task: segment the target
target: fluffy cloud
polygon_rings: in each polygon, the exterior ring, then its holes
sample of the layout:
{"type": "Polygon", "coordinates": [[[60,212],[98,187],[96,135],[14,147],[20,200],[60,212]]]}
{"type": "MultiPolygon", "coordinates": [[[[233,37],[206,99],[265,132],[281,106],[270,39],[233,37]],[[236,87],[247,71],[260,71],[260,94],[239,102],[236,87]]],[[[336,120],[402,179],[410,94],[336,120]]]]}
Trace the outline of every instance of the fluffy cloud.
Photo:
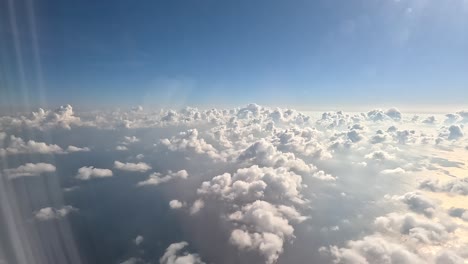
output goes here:
{"type": "Polygon", "coordinates": [[[113,174],[111,170],[107,169],[94,168],[93,166],[86,167],[85,165],[85,167],[81,167],[78,171],[76,178],[82,180],[89,180],[93,178],[98,178],[111,177],[113,174]]]}
{"type": "Polygon", "coordinates": [[[87,147],[83,147],[83,148],[70,145],[70,146],[67,147],[66,151],[71,153],[74,152],[89,152],[90,150],[91,149],[87,147]]]}
{"type": "Polygon", "coordinates": [[[346,248],[339,248],[334,246],[330,250],[335,259],[334,263],[353,264],[389,263],[409,264],[428,263],[412,252],[405,247],[398,243],[388,241],[382,237],[377,235],[375,236],[366,236],[361,240],[349,241],[346,248]]]}
{"type": "Polygon", "coordinates": [[[464,195],[468,195],[468,178],[464,178],[466,179],[457,179],[451,180],[444,182],[439,181],[441,180],[425,180],[421,182],[419,188],[429,190],[435,192],[444,192],[457,194],[464,195]]]}
{"type": "Polygon", "coordinates": [[[183,207],[184,205],[183,203],[178,200],[171,200],[169,203],[170,208],[173,209],[179,209],[183,207]]]}
{"type": "Polygon", "coordinates": [[[392,198],[398,200],[408,205],[409,208],[413,211],[419,213],[421,213],[429,217],[430,217],[435,213],[436,203],[432,200],[417,192],[409,192],[401,196],[395,196],[392,198]]]}
{"type": "Polygon", "coordinates": [[[35,218],[40,221],[46,221],[55,219],[59,219],[63,218],[69,214],[69,213],[78,211],[79,210],[69,205],[56,209],[56,208],[49,207],[43,208],[37,211],[34,215],[35,218]]]}
{"type": "Polygon", "coordinates": [[[21,138],[11,135],[7,144],[5,148],[0,148],[0,156],[3,155],[31,154],[63,154],[75,152],[86,152],[91,150],[86,147],[82,148],[71,145],[67,147],[66,151],[59,146],[55,144],[47,144],[44,142],[39,142],[32,140],[25,141],[21,138]]]}
{"type": "Polygon", "coordinates": [[[139,186],[150,185],[159,185],[159,184],[167,182],[177,178],[183,179],[187,179],[188,175],[187,171],[183,170],[181,170],[177,172],[173,172],[169,171],[164,177],[161,173],[154,173],[149,176],[147,180],[138,183],[139,186]]]}
{"type": "Polygon", "coordinates": [[[181,252],[184,248],[188,246],[188,242],[180,242],[178,243],[174,243],[169,246],[166,250],[164,254],[160,259],[160,263],[163,264],[200,264],[204,263],[197,254],[193,254],[185,252],[181,252]]]}
{"type": "Polygon", "coordinates": [[[62,148],[57,145],[53,144],[49,145],[43,142],[37,142],[33,140],[30,140],[26,142],[21,138],[16,137],[12,135],[10,138],[9,145],[5,148],[0,150],[0,154],[30,154],[34,153],[43,154],[61,154],[65,153],[62,148]]]}
{"type": "Polygon", "coordinates": [[[193,215],[198,213],[201,209],[205,207],[205,204],[203,200],[199,199],[195,201],[190,209],[190,214],[192,214],[193,215]]]}
{"type": "Polygon", "coordinates": [[[71,129],[71,125],[82,125],[80,118],[75,116],[71,105],[67,105],[65,106],[61,106],[53,111],[49,110],[43,110],[41,107],[37,112],[33,112],[29,117],[21,117],[21,123],[27,126],[35,128],[44,129],[58,127],[66,129],[71,129]]]}
{"type": "Polygon", "coordinates": [[[300,191],[302,187],[302,177],[284,167],[276,168],[265,167],[261,168],[256,165],[250,167],[240,169],[232,175],[227,173],[215,177],[210,181],[203,182],[197,193],[204,195],[218,195],[221,199],[228,200],[238,200],[250,202],[254,202],[258,199],[265,199],[279,201],[288,200],[302,204],[303,200],[300,191]]]}
{"type": "Polygon", "coordinates": [[[450,208],[448,212],[451,216],[460,218],[466,221],[468,221],[468,209],[462,208],[452,208],[454,207],[450,208]]]}
{"type": "Polygon", "coordinates": [[[448,140],[456,140],[464,136],[463,129],[462,131],[462,126],[456,125],[451,125],[448,130],[449,130],[448,140]]]}
{"type": "Polygon", "coordinates": [[[145,172],[153,168],[144,162],[132,163],[124,163],[119,161],[115,161],[114,164],[114,168],[118,169],[119,170],[135,172],[145,172]]]}
{"type": "Polygon", "coordinates": [[[207,143],[203,138],[199,138],[199,134],[197,129],[191,129],[187,131],[179,133],[179,135],[171,138],[172,139],[162,139],[160,143],[163,146],[167,147],[168,150],[172,151],[176,151],[190,153],[199,154],[203,154],[215,159],[223,160],[223,159],[218,152],[212,145],[207,143]]]}
{"type": "Polygon", "coordinates": [[[44,173],[49,173],[54,172],[56,171],[56,167],[54,165],[46,163],[27,163],[25,164],[20,166],[16,168],[10,169],[5,169],[4,172],[11,178],[24,177],[33,176],[37,176],[44,173]]]}
{"type": "MultiPolygon", "coordinates": [[[[451,194],[468,195],[468,184],[462,173],[466,166],[463,156],[468,142],[463,133],[466,117],[461,113],[449,115],[434,115],[429,125],[411,121],[412,116],[405,116],[396,109],[375,110],[365,113],[328,112],[303,114],[291,109],[272,108],[251,104],[244,107],[229,109],[206,109],[186,108],[179,111],[169,110],[125,109],[76,113],[68,105],[56,110],[41,110],[28,116],[0,116],[0,149],[6,161],[16,157],[26,164],[15,169],[2,168],[5,175],[12,177],[39,175],[56,170],[39,162],[56,158],[60,173],[60,189],[70,190],[70,178],[87,179],[112,176],[112,170],[86,166],[92,160],[104,165],[114,161],[113,168],[135,177],[113,177],[105,181],[92,181],[64,194],[67,204],[77,205],[87,215],[114,223],[108,229],[122,228],[121,236],[108,231],[109,246],[124,249],[132,241],[130,250],[119,250],[106,262],[141,263],[154,262],[155,256],[147,248],[161,250],[160,245],[167,245],[174,241],[187,240],[209,263],[221,263],[227,259],[235,263],[410,263],[459,263],[467,258],[461,234],[465,229],[466,210],[462,208],[443,209],[438,204],[446,203],[444,196],[451,194]],[[166,221],[146,221],[165,213],[164,219],[171,222],[170,228],[184,230],[176,238],[163,235],[156,245],[153,232],[143,233],[135,239],[135,230],[167,230],[166,221]],[[44,155],[12,155],[17,154],[63,154],[87,150],[84,159],[74,159],[75,155],[48,156],[44,155]],[[132,212],[132,221],[124,223],[115,218],[114,211],[132,212]],[[439,192],[440,200],[429,199],[427,191],[439,192]],[[135,185],[158,185],[158,188],[135,188],[135,185]],[[87,202],[90,191],[94,192],[92,203],[87,202]],[[53,134],[53,143],[42,141],[53,134]],[[28,141],[12,135],[28,135],[28,141]],[[146,238],[143,247],[135,247],[142,242],[140,236],[146,238]],[[320,246],[327,256],[317,255],[320,246]],[[177,213],[167,213],[168,209],[178,209],[177,213]],[[126,202],[114,202],[124,196],[126,202]],[[35,133],[26,134],[28,128],[35,133]]],[[[199,255],[187,253],[187,242],[169,245],[160,263],[202,263],[199,255]]],[[[60,218],[62,208],[45,207],[41,214],[50,219],[60,218]]],[[[94,221],[85,221],[87,228],[93,228],[94,221]]],[[[22,180],[11,184],[23,184],[22,180]]]]}

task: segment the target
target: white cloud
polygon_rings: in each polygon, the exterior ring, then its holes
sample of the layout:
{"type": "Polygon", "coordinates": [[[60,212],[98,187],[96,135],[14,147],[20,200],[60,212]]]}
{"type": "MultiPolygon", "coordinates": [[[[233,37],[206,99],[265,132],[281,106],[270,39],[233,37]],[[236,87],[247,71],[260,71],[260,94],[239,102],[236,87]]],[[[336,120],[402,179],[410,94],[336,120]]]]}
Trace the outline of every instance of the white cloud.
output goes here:
{"type": "Polygon", "coordinates": [[[125,151],[129,149],[125,146],[119,145],[120,146],[116,146],[115,150],[120,151],[125,151]]]}
{"type": "Polygon", "coordinates": [[[30,140],[26,142],[21,138],[11,135],[10,138],[9,144],[4,150],[0,149],[0,153],[9,154],[30,154],[34,153],[43,154],[61,154],[65,153],[62,148],[57,145],[53,144],[49,145],[43,142],[37,142],[33,140],[30,140]]]}
{"type": "Polygon", "coordinates": [[[183,203],[178,200],[171,200],[169,203],[170,208],[173,209],[179,209],[183,207],[184,205],[183,203]]]}
{"type": "Polygon", "coordinates": [[[166,250],[164,254],[160,259],[160,263],[163,264],[200,264],[204,263],[197,254],[193,254],[185,252],[186,253],[181,253],[181,252],[184,248],[188,246],[187,242],[183,241],[183,242],[174,243],[169,246],[166,250]]]}
{"type": "Polygon", "coordinates": [[[409,192],[401,196],[394,196],[393,199],[401,201],[406,204],[407,204],[410,209],[415,212],[424,214],[425,215],[429,217],[432,217],[435,212],[435,208],[437,207],[437,204],[432,200],[428,198],[420,193],[416,192],[409,192]]]}
{"type": "Polygon", "coordinates": [[[49,207],[43,208],[35,212],[34,216],[37,220],[42,221],[46,221],[55,219],[59,219],[63,218],[69,214],[69,213],[78,211],[79,210],[69,205],[56,209],[56,208],[49,207]]]}
{"type": "Polygon", "coordinates": [[[178,178],[181,179],[186,179],[188,178],[188,174],[186,170],[181,170],[177,172],[168,171],[170,172],[164,176],[163,177],[161,173],[153,173],[149,176],[147,180],[139,182],[138,184],[139,186],[150,185],[158,185],[178,178]]]}
{"type": "Polygon", "coordinates": [[[33,176],[37,176],[44,173],[49,173],[54,172],[56,171],[56,167],[54,165],[46,163],[27,163],[25,164],[13,169],[5,169],[4,172],[11,178],[24,177],[33,176]]]}
{"type": "Polygon", "coordinates": [[[74,152],[89,152],[90,150],[91,149],[87,147],[83,147],[83,148],[70,145],[71,146],[68,146],[66,151],[71,153],[74,152]]]}
{"type": "Polygon", "coordinates": [[[87,166],[79,168],[76,178],[82,180],[89,180],[93,178],[101,178],[114,176],[111,170],[107,169],[94,168],[93,166],[85,167],[87,166]]]}
{"type": "Polygon", "coordinates": [[[425,180],[421,182],[419,188],[429,190],[435,192],[444,192],[457,194],[464,195],[468,195],[468,178],[462,179],[457,178],[457,179],[450,180],[445,182],[441,182],[440,180],[425,180]]]}
{"type": "Polygon", "coordinates": [[[204,209],[205,204],[203,200],[199,199],[195,201],[190,209],[190,214],[192,215],[197,214],[203,207],[204,209]]]}
{"type": "Polygon", "coordinates": [[[119,161],[114,161],[114,168],[125,171],[140,172],[145,172],[153,168],[144,162],[132,163],[123,163],[119,161]]]}

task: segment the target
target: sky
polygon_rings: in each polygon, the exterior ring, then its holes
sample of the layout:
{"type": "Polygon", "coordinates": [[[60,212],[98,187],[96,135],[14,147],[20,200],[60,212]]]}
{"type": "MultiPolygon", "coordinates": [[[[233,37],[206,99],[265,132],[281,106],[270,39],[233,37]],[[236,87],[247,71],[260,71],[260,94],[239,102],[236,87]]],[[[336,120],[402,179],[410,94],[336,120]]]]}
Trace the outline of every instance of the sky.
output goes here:
{"type": "Polygon", "coordinates": [[[282,1],[278,0],[236,1],[202,0],[142,1],[115,0],[109,1],[8,0],[0,2],[0,103],[2,109],[44,106],[57,106],[69,103],[82,108],[141,105],[175,107],[188,105],[203,106],[235,106],[253,102],[268,105],[292,106],[305,109],[366,106],[383,105],[431,109],[466,105],[468,94],[468,2],[464,0],[437,1],[419,0],[282,1]]]}

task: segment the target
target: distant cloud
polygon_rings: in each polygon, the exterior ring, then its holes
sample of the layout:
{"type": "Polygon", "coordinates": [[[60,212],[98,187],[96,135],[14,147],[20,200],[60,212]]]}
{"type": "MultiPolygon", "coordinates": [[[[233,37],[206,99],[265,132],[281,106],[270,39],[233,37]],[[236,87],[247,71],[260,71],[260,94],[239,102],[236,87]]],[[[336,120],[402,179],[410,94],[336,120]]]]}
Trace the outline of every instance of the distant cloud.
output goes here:
{"type": "Polygon", "coordinates": [[[138,235],[135,239],[134,241],[137,246],[141,244],[142,242],[143,244],[144,238],[144,237],[140,235],[138,235]]]}
{"type": "Polygon", "coordinates": [[[82,148],[70,145],[69,147],[68,145],[67,152],[73,153],[71,152],[89,152],[91,148],[85,147],[82,148]]]}
{"type": "Polygon", "coordinates": [[[181,253],[181,252],[184,248],[188,246],[188,242],[180,242],[178,243],[174,243],[169,246],[166,250],[164,254],[160,259],[160,263],[163,264],[202,264],[204,263],[197,254],[187,253],[181,253]]]}
{"type": "Polygon", "coordinates": [[[204,209],[205,204],[203,200],[199,199],[195,201],[190,209],[190,214],[197,214],[203,207],[204,209]]]}
{"type": "Polygon", "coordinates": [[[4,172],[11,178],[26,177],[33,176],[37,176],[44,173],[49,173],[54,172],[56,171],[56,167],[54,165],[46,163],[27,163],[25,164],[13,169],[5,169],[4,172]]]}
{"type": "Polygon", "coordinates": [[[173,209],[179,209],[183,207],[184,205],[183,203],[178,200],[171,200],[169,203],[170,208],[173,209]]]}
{"type": "Polygon", "coordinates": [[[42,154],[63,154],[65,153],[62,148],[57,145],[53,144],[49,145],[43,142],[37,142],[33,140],[30,140],[26,142],[23,139],[12,135],[9,142],[8,146],[4,149],[0,149],[0,154],[31,154],[35,153],[42,154]]]}
{"type": "Polygon", "coordinates": [[[82,167],[78,170],[78,174],[76,176],[77,179],[84,180],[89,180],[93,178],[101,178],[114,176],[111,170],[107,169],[94,168],[93,166],[86,167],[82,167]]]}
{"type": "Polygon", "coordinates": [[[177,172],[173,172],[169,171],[167,175],[163,176],[162,175],[161,173],[154,173],[149,176],[147,180],[138,183],[139,186],[150,185],[159,185],[159,184],[167,182],[177,178],[182,179],[187,179],[188,175],[187,171],[183,170],[181,170],[177,172]]]}
{"type": "Polygon", "coordinates": [[[35,214],[35,218],[40,221],[46,221],[55,219],[59,219],[63,218],[69,214],[69,213],[78,211],[79,210],[69,205],[56,209],[51,207],[49,207],[43,208],[36,212],[35,214]]]}
{"type": "Polygon", "coordinates": [[[123,163],[119,161],[115,161],[114,164],[114,168],[125,171],[140,172],[145,172],[153,168],[144,162],[132,163],[123,163]]]}

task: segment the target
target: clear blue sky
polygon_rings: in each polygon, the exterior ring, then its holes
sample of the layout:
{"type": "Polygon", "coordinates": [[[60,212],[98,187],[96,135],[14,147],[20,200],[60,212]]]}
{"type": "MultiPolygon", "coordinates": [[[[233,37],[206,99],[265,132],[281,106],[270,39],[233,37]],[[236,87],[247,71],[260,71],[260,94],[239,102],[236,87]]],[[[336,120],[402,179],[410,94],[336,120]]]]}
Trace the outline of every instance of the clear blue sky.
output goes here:
{"type": "Polygon", "coordinates": [[[0,104],[56,105],[66,103],[87,106],[99,105],[176,104],[180,105],[241,104],[252,102],[270,104],[308,106],[381,104],[410,105],[448,105],[465,103],[468,97],[468,0],[437,1],[425,0],[325,0],[321,1],[279,0],[169,0],[165,1],[143,0],[81,1],[65,0],[6,0],[0,2],[0,104]]]}

